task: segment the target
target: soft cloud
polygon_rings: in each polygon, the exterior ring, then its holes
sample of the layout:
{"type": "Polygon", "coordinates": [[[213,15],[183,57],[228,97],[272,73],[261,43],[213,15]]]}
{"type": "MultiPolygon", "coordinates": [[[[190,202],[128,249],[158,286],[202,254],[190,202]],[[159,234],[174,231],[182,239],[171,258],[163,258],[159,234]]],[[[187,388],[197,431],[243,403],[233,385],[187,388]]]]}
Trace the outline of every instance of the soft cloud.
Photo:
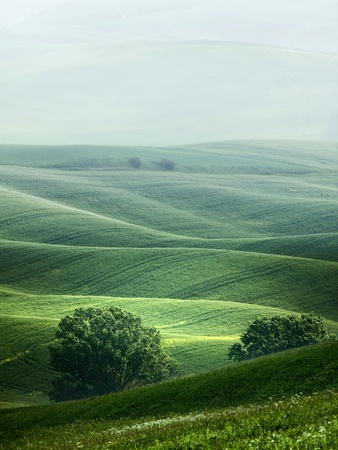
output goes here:
{"type": "Polygon", "coordinates": [[[2,30],[0,44],[0,143],[62,144],[71,143],[159,145],[242,138],[252,139],[269,138],[338,140],[338,69],[337,6],[335,1],[323,0],[292,1],[262,0],[51,0],[0,1],[1,13],[0,24],[12,27],[8,30],[2,30]]]}
{"type": "Polygon", "coordinates": [[[0,26],[16,25],[16,31],[36,33],[47,31],[60,39],[67,39],[67,34],[76,30],[78,38],[88,38],[88,33],[97,34],[103,33],[115,38],[152,39],[201,39],[259,43],[297,48],[316,51],[338,52],[338,3],[334,0],[268,0],[108,0],[10,0],[0,0],[1,13],[0,18],[0,26]]]}
{"type": "Polygon", "coordinates": [[[48,9],[56,5],[61,5],[69,2],[69,0],[48,0],[0,0],[0,27],[10,27],[16,25],[29,18],[39,13],[44,10],[48,9]]]}

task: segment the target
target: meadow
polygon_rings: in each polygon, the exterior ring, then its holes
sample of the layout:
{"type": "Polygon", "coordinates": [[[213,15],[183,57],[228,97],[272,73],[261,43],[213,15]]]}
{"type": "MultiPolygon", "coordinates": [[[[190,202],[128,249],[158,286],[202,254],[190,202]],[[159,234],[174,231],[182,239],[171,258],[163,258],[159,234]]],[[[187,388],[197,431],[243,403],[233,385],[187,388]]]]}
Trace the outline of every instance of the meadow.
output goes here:
{"type": "Polygon", "coordinates": [[[84,448],[105,449],[132,448],[201,449],[217,448],[242,449],[246,448],[283,449],[313,449],[317,448],[332,449],[337,445],[338,416],[337,401],[338,374],[337,341],[288,351],[197,375],[177,379],[136,390],[78,401],[61,403],[54,405],[21,408],[0,412],[0,448],[12,449],[42,448],[62,448],[69,449],[84,448]]]}
{"type": "MultiPolygon", "coordinates": [[[[209,144],[156,148],[145,147],[47,146],[0,146],[0,386],[0,407],[5,409],[33,405],[48,405],[48,392],[53,375],[48,365],[48,346],[53,340],[58,321],[79,306],[101,306],[116,305],[140,315],[145,323],[156,326],[160,330],[164,346],[180,362],[182,377],[234,366],[227,358],[228,348],[257,316],[295,312],[314,312],[323,316],[330,331],[338,333],[338,185],[338,145],[333,143],[290,141],[231,141],[209,144]],[[175,162],[174,170],[166,171],[158,164],[164,157],[175,162]],[[129,160],[139,156],[141,163],[139,168],[132,167],[129,160]]],[[[201,427],[213,428],[212,422],[222,420],[215,414],[207,425],[203,418],[201,427]]],[[[189,445],[182,442],[176,448],[209,448],[189,445]]],[[[161,414],[182,414],[187,412],[172,409],[161,414]]],[[[243,443],[230,448],[250,448],[243,443]]],[[[219,435],[219,449],[224,443],[219,435]]]]}

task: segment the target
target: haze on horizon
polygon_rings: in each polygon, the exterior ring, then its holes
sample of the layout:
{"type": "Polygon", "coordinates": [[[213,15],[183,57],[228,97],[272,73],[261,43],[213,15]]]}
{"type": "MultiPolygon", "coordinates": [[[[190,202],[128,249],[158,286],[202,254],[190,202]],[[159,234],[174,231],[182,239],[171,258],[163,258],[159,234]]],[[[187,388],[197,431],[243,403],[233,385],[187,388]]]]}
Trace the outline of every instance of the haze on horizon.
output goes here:
{"type": "Polygon", "coordinates": [[[70,144],[169,145],[229,139],[279,139],[338,140],[338,3],[326,0],[267,1],[259,0],[123,0],[15,0],[9,1],[0,0],[1,13],[0,20],[0,142],[6,144],[70,144]]]}

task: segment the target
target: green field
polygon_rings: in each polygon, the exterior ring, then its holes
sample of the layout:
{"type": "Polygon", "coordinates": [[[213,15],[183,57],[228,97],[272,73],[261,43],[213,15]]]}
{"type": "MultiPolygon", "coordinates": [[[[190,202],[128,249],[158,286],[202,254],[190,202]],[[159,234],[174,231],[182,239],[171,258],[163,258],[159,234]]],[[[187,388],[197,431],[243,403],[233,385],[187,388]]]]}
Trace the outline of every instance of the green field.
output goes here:
{"type": "Polygon", "coordinates": [[[228,365],[227,350],[256,316],[267,314],[314,311],[324,317],[331,331],[338,333],[338,144],[319,142],[236,141],[165,148],[77,146],[72,147],[0,146],[0,350],[0,407],[9,407],[48,403],[47,394],[53,374],[49,371],[47,346],[52,340],[59,319],[81,305],[116,305],[140,315],[145,322],[160,329],[165,347],[180,361],[183,375],[196,374],[228,365]],[[158,163],[164,157],[176,162],[174,171],[163,171],[158,163]],[[132,168],[128,159],[136,156],[141,159],[140,169],[132,168]]]}
{"type": "Polygon", "coordinates": [[[333,449],[337,446],[338,416],[338,376],[337,341],[291,350],[197,375],[177,379],[140,389],[83,400],[36,407],[22,408],[0,412],[0,448],[7,449],[74,449],[79,448],[102,449],[219,449],[230,448],[235,450],[248,448],[261,449],[333,449]]]}

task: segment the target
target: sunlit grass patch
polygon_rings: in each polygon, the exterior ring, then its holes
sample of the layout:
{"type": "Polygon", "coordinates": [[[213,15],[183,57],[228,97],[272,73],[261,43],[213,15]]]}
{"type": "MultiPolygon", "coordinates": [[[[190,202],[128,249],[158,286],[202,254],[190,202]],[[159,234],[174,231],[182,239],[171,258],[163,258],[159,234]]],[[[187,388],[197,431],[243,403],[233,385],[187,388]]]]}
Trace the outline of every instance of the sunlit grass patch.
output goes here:
{"type": "MultiPolygon", "coordinates": [[[[44,295],[33,295],[4,288],[0,297],[1,311],[0,321],[4,331],[0,337],[0,360],[9,362],[0,366],[0,380],[3,386],[2,400],[7,401],[16,398],[19,403],[31,404],[36,402],[35,391],[42,391],[42,397],[45,402],[46,394],[50,389],[51,372],[49,367],[47,346],[53,341],[58,322],[64,316],[72,313],[76,307],[98,307],[114,305],[140,316],[146,324],[159,328],[164,345],[169,353],[179,361],[182,375],[200,373],[229,365],[228,349],[239,337],[251,321],[262,315],[287,314],[291,311],[263,306],[224,301],[139,298],[121,298],[94,296],[44,295]],[[35,375],[43,373],[43,378],[35,375]],[[15,314],[13,314],[13,305],[15,305],[15,314]]],[[[327,323],[331,331],[336,332],[338,327],[334,320],[327,323]]]]}
{"type": "Polygon", "coordinates": [[[224,336],[184,336],[168,338],[164,339],[165,345],[168,346],[187,343],[193,341],[235,341],[240,339],[240,335],[226,335],[224,336]]]}
{"type": "Polygon", "coordinates": [[[4,268],[0,275],[0,281],[6,288],[22,290],[36,294],[91,295],[99,296],[149,298],[213,299],[309,312],[313,311],[330,319],[338,318],[335,299],[338,291],[338,266],[335,262],[249,252],[212,249],[172,248],[96,248],[7,242],[1,241],[1,251],[4,268]]]}
{"type": "Polygon", "coordinates": [[[31,392],[41,389],[41,381],[45,382],[43,389],[46,393],[50,388],[51,372],[48,366],[48,357],[47,346],[53,341],[58,322],[64,315],[72,313],[76,307],[85,306],[101,307],[115,305],[141,316],[145,323],[159,327],[165,347],[180,361],[182,374],[190,374],[221,367],[229,363],[227,359],[227,349],[230,342],[228,336],[235,330],[242,330],[246,323],[265,309],[252,306],[247,308],[243,305],[204,300],[186,302],[181,300],[167,299],[150,299],[144,298],[136,299],[102,297],[60,296],[38,296],[5,290],[6,295],[0,299],[3,315],[0,319],[4,332],[0,337],[0,360],[7,363],[0,367],[0,379],[3,385],[2,399],[9,399],[14,389],[21,392],[18,397],[22,403],[23,395],[26,395],[27,404],[31,404],[31,392]],[[34,377],[39,370],[45,374],[43,379],[34,377]],[[17,377],[16,371],[20,371],[20,378],[17,377]],[[15,315],[11,313],[15,304],[15,315]],[[175,320],[168,323],[168,317],[175,320]]]}

